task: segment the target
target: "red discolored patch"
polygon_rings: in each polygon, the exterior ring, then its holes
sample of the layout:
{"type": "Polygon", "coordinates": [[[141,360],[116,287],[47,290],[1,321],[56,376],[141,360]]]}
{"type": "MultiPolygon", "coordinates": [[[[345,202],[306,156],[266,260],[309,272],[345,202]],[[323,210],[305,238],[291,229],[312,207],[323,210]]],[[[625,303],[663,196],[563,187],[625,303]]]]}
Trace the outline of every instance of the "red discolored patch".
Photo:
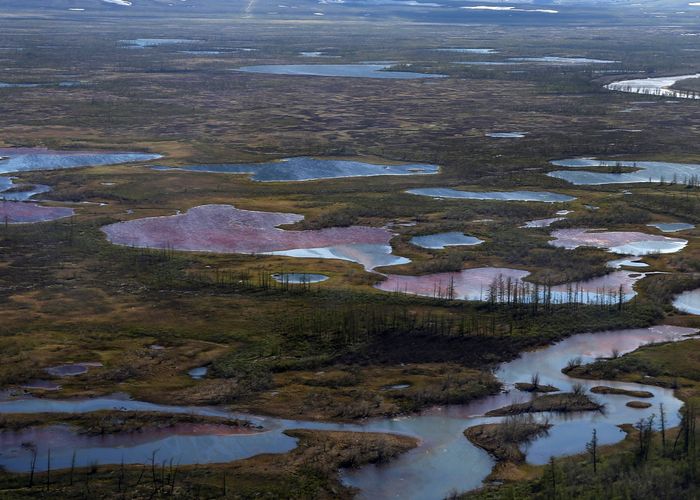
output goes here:
{"type": "Polygon", "coordinates": [[[283,230],[277,226],[303,221],[303,216],[296,214],[240,210],[230,205],[206,205],[192,208],[184,214],[140,219],[113,224],[102,228],[110,242],[121,245],[150,248],[170,248],[178,250],[226,253],[263,253],[305,248],[316,248],[343,245],[366,244],[388,244],[393,234],[386,229],[358,226],[299,231],[283,230]]]}
{"type": "Polygon", "coordinates": [[[40,205],[33,203],[6,201],[0,201],[0,224],[6,222],[12,224],[46,222],[72,216],[74,214],[74,210],[70,208],[60,207],[49,207],[40,205]]]}

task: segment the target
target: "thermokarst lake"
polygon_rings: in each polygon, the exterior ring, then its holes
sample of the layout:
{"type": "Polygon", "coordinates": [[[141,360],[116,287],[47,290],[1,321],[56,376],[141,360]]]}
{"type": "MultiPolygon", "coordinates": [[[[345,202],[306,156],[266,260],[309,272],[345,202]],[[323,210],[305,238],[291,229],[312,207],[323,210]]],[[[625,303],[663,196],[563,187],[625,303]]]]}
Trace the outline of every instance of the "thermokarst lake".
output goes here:
{"type": "Polygon", "coordinates": [[[507,268],[488,267],[468,269],[457,272],[448,272],[414,276],[390,274],[374,287],[384,291],[442,299],[492,302],[523,303],[535,302],[601,304],[626,302],[636,295],[634,284],[646,275],[637,272],[617,271],[603,276],[584,281],[551,286],[538,285],[524,280],[531,274],[527,271],[507,268]]]}
{"type": "Polygon", "coordinates": [[[162,157],[157,154],[122,152],[90,151],[60,151],[41,148],[0,148],[0,173],[15,173],[24,171],[43,170],[51,170],[95,166],[110,165],[134,162],[145,162],[162,157]]]}
{"type": "Polygon", "coordinates": [[[484,192],[464,191],[447,188],[419,188],[406,191],[411,194],[435,198],[454,199],[484,200],[507,201],[524,201],[554,203],[568,202],[577,199],[571,196],[556,193],[548,192],[518,191],[496,192],[484,192]]]}
{"type": "Polygon", "coordinates": [[[572,158],[574,159],[556,160],[550,163],[555,166],[572,168],[576,170],[557,171],[549,172],[548,176],[565,180],[577,185],[592,185],[661,182],[691,185],[697,185],[700,181],[700,165],[694,164],[626,160],[598,160],[594,158],[572,158]],[[584,170],[587,168],[596,168],[597,171],[584,170]],[[600,171],[602,167],[610,171],[600,171]]]}
{"type": "Polygon", "coordinates": [[[305,218],[299,214],[252,211],[238,209],[230,205],[206,205],[192,208],[183,214],[132,220],[109,225],[101,228],[110,242],[128,247],[167,249],[200,252],[276,255],[303,258],[340,259],[359,263],[369,270],[382,266],[408,263],[408,259],[392,255],[390,241],[394,234],[383,228],[356,226],[297,231],[280,229],[279,226],[300,222],[305,218]]]}
{"type": "Polygon", "coordinates": [[[410,164],[390,165],[361,161],[326,159],[306,157],[295,157],[272,162],[253,164],[229,164],[188,166],[175,168],[157,166],[152,168],[167,171],[180,171],[238,174],[249,175],[252,180],[263,182],[303,181],[336,178],[363,177],[390,175],[421,175],[438,174],[439,166],[426,164],[410,164]]]}
{"type": "Polygon", "coordinates": [[[555,239],[550,241],[551,245],[568,249],[574,249],[580,247],[592,247],[606,249],[610,252],[623,255],[640,256],[651,254],[675,253],[683,249],[688,244],[687,240],[637,232],[621,231],[611,231],[584,229],[561,229],[550,233],[555,239]]]}
{"type": "Polygon", "coordinates": [[[604,86],[609,90],[623,92],[657,96],[687,99],[700,99],[700,93],[686,90],[671,88],[683,80],[687,80],[700,78],[700,73],[675,76],[669,76],[623,80],[612,82],[604,86]]]}
{"type": "Polygon", "coordinates": [[[123,40],[121,41],[124,45],[130,48],[139,48],[137,49],[172,45],[198,43],[199,40],[184,39],[176,38],[137,38],[139,39],[123,40]]]}
{"type": "Polygon", "coordinates": [[[307,76],[371,78],[382,79],[410,79],[443,78],[447,75],[391,70],[392,65],[380,64],[278,64],[276,65],[265,65],[245,66],[234,70],[240,72],[261,74],[307,76]]]}
{"type": "MultiPolygon", "coordinates": [[[[77,151],[59,151],[41,148],[0,148],[0,173],[19,173],[28,171],[51,170],[107,165],[153,160],[162,156],[154,154],[119,152],[77,151]]],[[[12,224],[20,224],[46,222],[73,216],[74,210],[68,207],[52,207],[26,202],[36,195],[49,192],[51,187],[44,185],[27,185],[25,189],[17,189],[13,178],[2,176],[0,182],[0,220],[12,224]]]]}
{"type": "Polygon", "coordinates": [[[64,218],[74,215],[74,211],[72,208],[43,206],[35,203],[8,201],[0,201],[0,223],[19,224],[46,222],[64,218]]]}
{"type": "Polygon", "coordinates": [[[443,249],[449,246],[472,246],[481,244],[484,241],[475,237],[466,235],[459,232],[447,232],[428,235],[411,237],[410,243],[414,245],[428,249],[443,249]]]}

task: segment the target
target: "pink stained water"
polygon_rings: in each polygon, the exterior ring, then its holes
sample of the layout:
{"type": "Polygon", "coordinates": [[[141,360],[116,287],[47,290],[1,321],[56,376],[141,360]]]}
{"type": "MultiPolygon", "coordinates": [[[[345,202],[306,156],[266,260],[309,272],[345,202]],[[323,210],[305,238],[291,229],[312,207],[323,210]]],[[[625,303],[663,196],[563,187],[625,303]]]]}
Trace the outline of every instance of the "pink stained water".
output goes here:
{"type": "Polygon", "coordinates": [[[98,368],[103,366],[103,364],[99,362],[85,362],[83,363],[66,364],[45,368],[45,371],[52,376],[60,377],[81,375],[88,372],[90,368],[98,368]]]}
{"type": "MultiPolygon", "coordinates": [[[[453,288],[453,298],[463,300],[488,300],[490,289],[494,283],[502,282],[506,285],[510,279],[511,286],[526,285],[532,289],[535,285],[523,281],[530,273],[526,271],[508,268],[485,267],[453,272],[430,274],[421,276],[387,275],[386,279],[375,286],[380,290],[438,298],[449,298],[449,289],[453,288]]],[[[617,271],[588,280],[558,285],[551,287],[552,299],[556,301],[595,302],[605,298],[609,295],[619,293],[620,287],[627,300],[635,295],[633,287],[638,280],[644,278],[645,274],[626,271],[617,271]]],[[[540,294],[544,294],[544,289],[540,289],[540,294]]]]}
{"type": "Polygon", "coordinates": [[[303,220],[303,216],[296,214],[241,210],[229,205],[205,205],[192,208],[183,214],[168,216],[139,219],[109,225],[102,228],[110,242],[127,246],[154,248],[170,248],[178,250],[226,253],[261,253],[306,248],[315,248],[341,245],[362,244],[388,244],[393,234],[386,229],[358,226],[296,231],[280,229],[279,225],[290,224],[303,220]]]}
{"type": "Polygon", "coordinates": [[[506,281],[510,279],[513,283],[520,282],[531,273],[525,271],[507,268],[484,267],[464,270],[460,272],[453,272],[439,273],[419,276],[387,275],[387,279],[376,285],[378,289],[390,292],[406,293],[430,297],[446,297],[449,289],[453,288],[455,298],[467,300],[485,300],[488,296],[489,288],[493,282],[501,278],[506,281]]]}
{"type": "Polygon", "coordinates": [[[72,216],[74,213],[74,209],[63,207],[50,207],[39,205],[34,203],[5,201],[0,201],[0,224],[6,221],[11,224],[26,223],[34,223],[50,221],[72,216]]]}
{"type": "Polygon", "coordinates": [[[212,435],[225,436],[257,434],[259,430],[243,427],[214,423],[178,423],[170,426],[158,427],[147,427],[136,432],[125,432],[101,435],[93,435],[76,433],[70,425],[54,425],[43,427],[33,427],[17,431],[12,431],[0,433],[0,446],[6,453],[19,452],[28,443],[51,442],[54,447],[67,447],[71,449],[94,446],[109,447],[128,447],[150,442],[157,439],[164,439],[174,435],[181,436],[200,436],[212,435]]]}
{"type": "Polygon", "coordinates": [[[645,242],[651,242],[674,243],[681,245],[688,242],[681,239],[643,233],[639,232],[621,231],[598,231],[578,228],[580,229],[567,229],[555,230],[550,234],[556,239],[549,242],[553,245],[569,249],[573,249],[582,246],[587,246],[610,249],[636,243],[645,242]]]}

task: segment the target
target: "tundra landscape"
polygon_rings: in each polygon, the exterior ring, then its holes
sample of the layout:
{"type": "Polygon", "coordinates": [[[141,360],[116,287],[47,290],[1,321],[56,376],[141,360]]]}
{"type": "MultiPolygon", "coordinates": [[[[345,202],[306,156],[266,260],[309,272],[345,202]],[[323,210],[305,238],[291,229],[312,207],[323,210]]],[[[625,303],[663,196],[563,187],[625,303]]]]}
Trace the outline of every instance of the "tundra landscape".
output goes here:
{"type": "Polygon", "coordinates": [[[700,101],[700,5],[667,2],[441,3],[362,0],[278,3],[262,0],[4,0],[0,5],[0,493],[3,498],[396,498],[417,499],[470,498],[697,498],[700,492],[696,423],[700,392],[700,101]]]}

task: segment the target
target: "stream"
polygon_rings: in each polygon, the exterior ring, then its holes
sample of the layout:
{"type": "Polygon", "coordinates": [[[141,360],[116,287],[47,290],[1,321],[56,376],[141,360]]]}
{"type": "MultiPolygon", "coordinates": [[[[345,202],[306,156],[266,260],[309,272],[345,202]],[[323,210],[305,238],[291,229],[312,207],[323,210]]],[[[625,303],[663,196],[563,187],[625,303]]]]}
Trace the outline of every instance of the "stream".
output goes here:
{"type": "Polygon", "coordinates": [[[633,398],[617,395],[593,395],[594,399],[605,404],[605,411],[564,414],[543,414],[553,425],[548,435],[535,440],[527,446],[528,463],[545,464],[550,457],[582,452],[595,428],[601,445],[620,441],[625,435],[617,426],[623,423],[634,423],[659,411],[659,404],[663,402],[669,427],[677,425],[682,402],[675,397],[672,390],[629,383],[575,380],[560,372],[570,359],[580,357],[584,364],[609,355],[615,350],[623,354],[649,343],[679,341],[698,332],[694,329],[660,325],[655,327],[579,334],[539,350],[525,352],[515,360],[500,365],[495,373],[505,386],[503,393],[479,399],[469,404],[433,408],[414,415],[392,418],[379,418],[351,424],[298,421],[234,413],[221,408],[158,405],[129,399],[123,395],[83,400],[59,400],[30,398],[0,400],[0,414],[54,412],[84,413],[101,410],[142,411],[185,413],[246,419],[265,428],[263,432],[241,433],[213,433],[207,426],[184,433],[171,429],[150,430],[138,433],[95,436],[81,435],[65,424],[0,433],[0,465],[10,472],[28,472],[33,454],[29,442],[37,451],[37,470],[46,470],[50,449],[52,469],[70,467],[74,451],[76,467],[94,464],[149,463],[155,451],[157,464],[168,460],[181,465],[227,462],[265,453],[284,453],[296,447],[296,440],[283,434],[284,429],[298,429],[389,432],[419,437],[420,446],[388,463],[343,471],[342,477],[345,484],[361,488],[360,498],[406,498],[410,499],[443,498],[451,492],[478,488],[492,469],[494,461],[487,453],[471,444],[462,433],[469,426],[500,420],[481,416],[487,411],[530,399],[533,395],[512,389],[515,382],[528,382],[532,373],[539,372],[541,384],[553,385],[564,391],[569,391],[573,383],[580,382],[586,389],[598,385],[653,392],[651,409],[633,409],[624,405],[633,398]]]}

